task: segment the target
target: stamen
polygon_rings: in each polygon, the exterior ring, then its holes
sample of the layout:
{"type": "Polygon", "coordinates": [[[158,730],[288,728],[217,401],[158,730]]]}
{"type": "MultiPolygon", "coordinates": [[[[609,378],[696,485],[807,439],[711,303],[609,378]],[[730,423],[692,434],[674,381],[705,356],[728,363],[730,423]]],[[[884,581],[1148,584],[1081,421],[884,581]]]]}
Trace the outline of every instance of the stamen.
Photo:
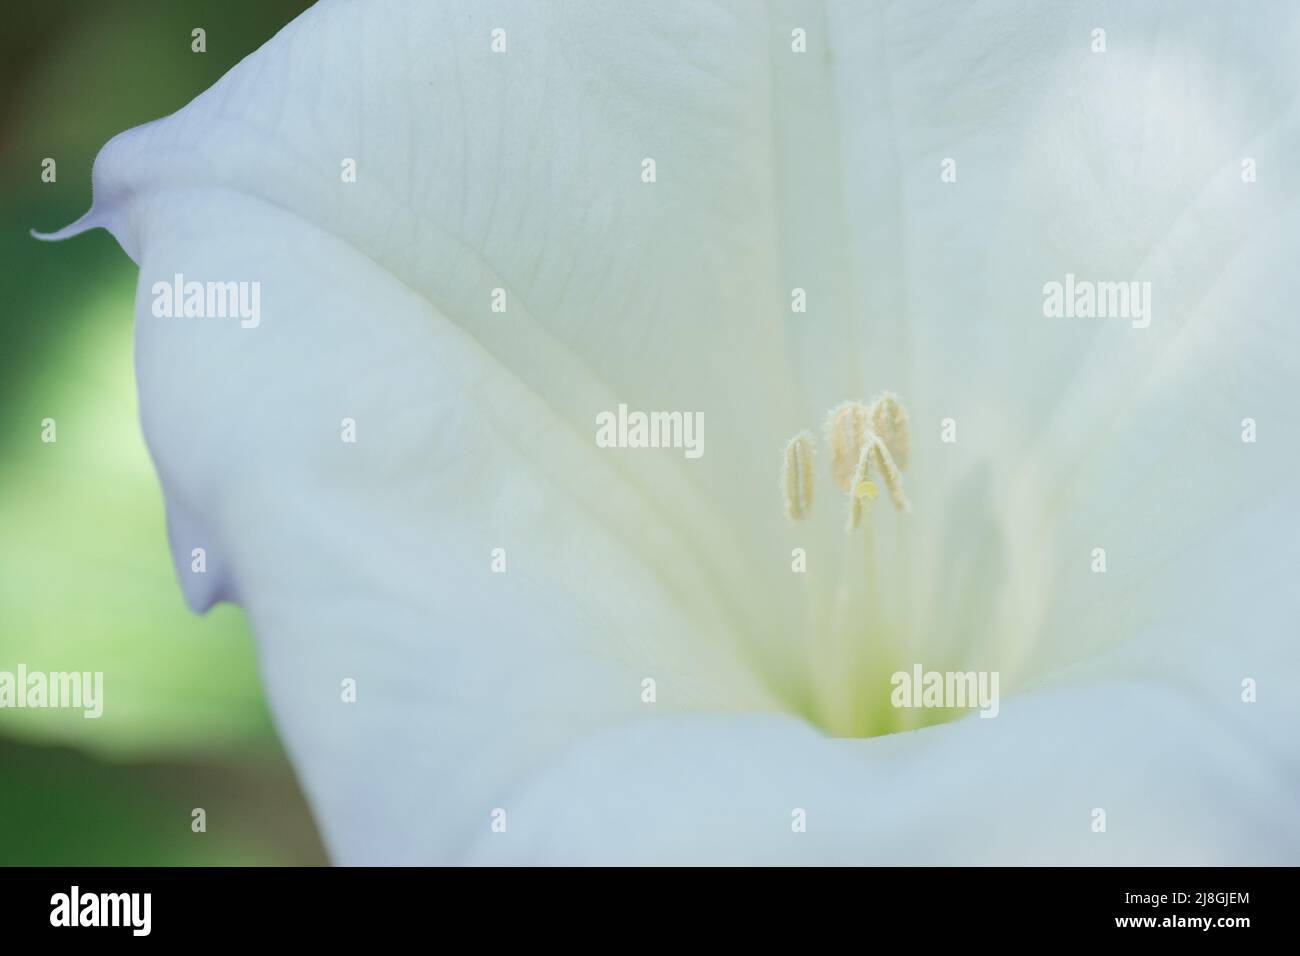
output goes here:
{"type": "Polygon", "coordinates": [[[866,436],[870,431],[870,411],[861,402],[850,401],[841,404],[830,412],[825,428],[832,459],[832,468],[834,479],[844,492],[849,492],[855,487],[852,481],[866,436]]]}
{"type": "Polygon", "coordinates": [[[902,477],[888,449],[882,440],[873,433],[868,432],[852,480],[852,486],[855,490],[852,496],[848,531],[858,527],[864,510],[869,509],[880,493],[870,478],[873,468],[880,473],[895,507],[905,511],[911,509],[902,489],[902,477]]]}
{"type": "MultiPolygon", "coordinates": [[[[902,472],[910,456],[909,417],[894,393],[883,392],[868,403],[847,400],[829,411],[824,427],[835,483],[847,494],[850,511],[847,531],[863,527],[858,536],[863,549],[862,580],[855,588],[840,585],[829,613],[829,637],[816,646],[815,672],[836,694],[824,703],[823,721],[835,732],[851,732],[874,719],[851,689],[864,683],[862,678],[878,669],[901,652],[889,638],[898,615],[892,607],[890,589],[893,579],[882,579],[878,574],[876,535],[871,509],[886,490],[896,509],[911,510],[903,488],[902,472]]],[[[805,516],[811,501],[811,437],[802,432],[786,445],[783,481],[787,514],[796,520],[805,516]]],[[[905,559],[908,550],[900,548],[897,553],[905,559]]]]}
{"type": "Polygon", "coordinates": [[[800,520],[806,516],[811,506],[813,493],[813,438],[806,430],[790,439],[785,449],[782,482],[785,499],[786,516],[793,520],[800,520]]]}
{"type": "Polygon", "coordinates": [[[879,494],[877,486],[869,480],[873,471],[879,474],[896,508],[909,511],[910,507],[903,492],[901,470],[910,454],[910,435],[907,415],[895,395],[885,391],[869,407],[860,401],[844,402],[831,411],[826,424],[826,433],[831,450],[833,474],[837,484],[850,495],[849,530],[860,524],[864,510],[869,509],[879,494]]]}
{"type": "Polygon", "coordinates": [[[899,470],[907,469],[910,451],[910,435],[908,415],[892,392],[884,392],[873,401],[871,408],[871,417],[872,429],[888,448],[899,470]]]}
{"type": "MultiPolygon", "coordinates": [[[[859,401],[847,401],[831,410],[824,428],[830,448],[834,481],[850,496],[849,530],[859,526],[864,509],[869,509],[880,494],[880,489],[870,478],[873,472],[878,473],[896,508],[906,511],[911,509],[903,490],[901,471],[910,456],[910,437],[907,413],[893,393],[883,392],[869,406],[859,401]]],[[[806,430],[790,439],[785,448],[781,482],[787,518],[801,521],[811,509],[813,491],[813,438],[806,430]]]]}

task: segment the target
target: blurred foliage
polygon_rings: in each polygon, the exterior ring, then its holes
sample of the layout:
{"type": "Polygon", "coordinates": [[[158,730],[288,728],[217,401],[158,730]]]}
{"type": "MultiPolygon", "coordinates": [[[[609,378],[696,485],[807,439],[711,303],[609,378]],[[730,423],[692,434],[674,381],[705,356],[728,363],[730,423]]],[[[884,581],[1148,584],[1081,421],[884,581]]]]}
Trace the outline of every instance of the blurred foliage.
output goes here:
{"type": "Polygon", "coordinates": [[[0,863],[192,864],[321,862],[323,858],[309,816],[274,734],[259,684],[254,647],[241,612],[228,606],[198,618],[185,609],[168,556],[160,491],[140,433],[132,366],[132,326],[136,267],[102,231],[57,244],[38,243],[28,230],[58,228],[89,207],[93,156],[113,134],[179,109],[292,19],[307,4],[277,0],[124,0],[109,2],[54,2],[8,7],[0,40],[0,172],[6,188],[0,194],[1,318],[4,346],[0,350],[0,670],[104,671],[105,711],[99,720],[84,719],[80,711],[0,709],[0,863]],[[190,833],[191,808],[208,809],[208,834],[190,833]],[[57,182],[41,182],[41,162],[48,156],[57,160],[57,182]],[[192,28],[207,30],[207,53],[191,52],[192,28]],[[56,419],[57,442],[41,442],[41,421],[56,419]]]}

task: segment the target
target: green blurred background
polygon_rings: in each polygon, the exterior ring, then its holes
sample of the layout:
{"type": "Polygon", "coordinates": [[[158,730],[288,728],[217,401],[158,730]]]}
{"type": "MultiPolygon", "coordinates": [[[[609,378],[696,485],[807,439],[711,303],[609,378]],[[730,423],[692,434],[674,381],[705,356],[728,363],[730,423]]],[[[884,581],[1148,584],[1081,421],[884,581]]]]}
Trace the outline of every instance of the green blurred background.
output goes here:
{"type": "Polygon", "coordinates": [[[7,7],[0,37],[0,251],[3,267],[0,361],[0,670],[104,671],[104,716],[94,721],[73,710],[0,709],[0,864],[324,864],[319,837],[273,729],[260,687],[253,644],[241,612],[223,605],[200,619],[187,611],[170,567],[160,492],[141,437],[132,369],[132,329],[136,268],[102,230],[56,245],[32,240],[28,230],[60,228],[88,209],[93,156],[113,134],[180,109],[310,4],[294,0],[47,0],[7,7]],[[207,52],[191,52],[191,29],[206,29],[207,52]],[[57,443],[41,442],[41,420],[56,419],[57,443]],[[207,833],[191,832],[191,810],[206,810],[207,833]],[[57,181],[41,182],[42,159],[57,160],[57,181]]]}

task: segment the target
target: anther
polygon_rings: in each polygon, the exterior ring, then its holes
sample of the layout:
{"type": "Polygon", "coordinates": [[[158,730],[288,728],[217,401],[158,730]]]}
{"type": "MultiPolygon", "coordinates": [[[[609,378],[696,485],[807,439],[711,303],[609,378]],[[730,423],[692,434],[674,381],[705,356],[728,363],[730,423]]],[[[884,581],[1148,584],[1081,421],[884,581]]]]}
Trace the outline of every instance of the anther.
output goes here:
{"type": "Polygon", "coordinates": [[[885,443],[899,470],[906,469],[910,452],[910,436],[908,415],[892,392],[884,392],[875,399],[871,406],[871,420],[873,432],[885,443]]]}
{"type": "Polygon", "coordinates": [[[813,493],[813,437],[806,431],[793,437],[786,445],[781,482],[785,498],[785,514],[793,520],[800,520],[806,516],[811,506],[813,493]]]}
{"type": "Polygon", "coordinates": [[[835,482],[846,492],[851,492],[854,486],[852,481],[866,436],[871,431],[869,410],[863,403],[850,401],[841,404],[830,412],[825,429],[832,460],[832,471],[835,482]]]}

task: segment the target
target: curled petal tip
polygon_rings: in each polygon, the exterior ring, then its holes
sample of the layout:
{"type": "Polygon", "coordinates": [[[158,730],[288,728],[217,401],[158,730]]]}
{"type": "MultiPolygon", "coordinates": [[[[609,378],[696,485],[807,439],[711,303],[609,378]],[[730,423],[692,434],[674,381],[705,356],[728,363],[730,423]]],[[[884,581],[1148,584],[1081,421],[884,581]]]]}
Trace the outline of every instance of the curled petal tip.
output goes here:
{"type": "Polygon", "coordinates": [[[35,229],[30,230],[31,237],[43,241],[58,241],[69,238],[103,225],[95,211],[94,207],[78,219],[64,227],[53,232],[41,232],[35,229]]]}

